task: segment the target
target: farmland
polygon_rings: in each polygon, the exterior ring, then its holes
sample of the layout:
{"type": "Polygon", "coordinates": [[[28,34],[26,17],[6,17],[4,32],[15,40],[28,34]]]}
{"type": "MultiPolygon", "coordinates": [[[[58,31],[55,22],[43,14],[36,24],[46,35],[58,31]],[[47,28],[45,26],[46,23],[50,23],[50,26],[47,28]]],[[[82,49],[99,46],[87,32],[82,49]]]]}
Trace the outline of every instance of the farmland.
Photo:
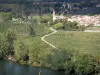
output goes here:
{"type": "Polygon", "coordinates": [[[57,33],[50,36],[46,38],[47,41],[59,48],[73,51],[76,53],[78,52],[81,53],[89,54],[95,56],[99,56],[100,58],[100,33],[93,33],[79,32],[75,31],[77,32],[70,31],[72,32],[62,31],[58,31],[57,33]]]}

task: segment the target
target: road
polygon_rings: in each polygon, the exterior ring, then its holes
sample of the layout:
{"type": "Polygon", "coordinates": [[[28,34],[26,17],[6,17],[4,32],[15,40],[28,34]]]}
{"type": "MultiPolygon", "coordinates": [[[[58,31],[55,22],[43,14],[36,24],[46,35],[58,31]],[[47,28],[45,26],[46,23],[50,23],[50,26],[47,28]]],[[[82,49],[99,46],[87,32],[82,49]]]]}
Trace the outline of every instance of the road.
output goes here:
{"type": "Polygon", "coordinates": [[[42,37],[41,36],[41,40],[50,46],[55,49],[60,50],[60,49],[55,46],[44,39],[47,37],[51,35],[56,33],[58,31],[56,30],[51,27],[50,26],[50,30],[53,31],[52,33],[45,35],[42,37]]]}

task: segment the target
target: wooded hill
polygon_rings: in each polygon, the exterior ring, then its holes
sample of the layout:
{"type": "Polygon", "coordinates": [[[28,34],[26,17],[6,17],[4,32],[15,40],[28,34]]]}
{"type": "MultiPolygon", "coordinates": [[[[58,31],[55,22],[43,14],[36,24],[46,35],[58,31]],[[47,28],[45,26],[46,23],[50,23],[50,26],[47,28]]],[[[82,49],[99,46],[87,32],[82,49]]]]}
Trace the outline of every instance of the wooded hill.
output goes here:
{"type": "Polygon", "coordinates": [[[0,0],[1,5],[3,3],[9,3],[7,4],[12,3],[10,4],[14,3],[17,4],[15,3],[19,4],[23,3],[21,4],[26,3],[38,2],[36,1],[41,2],[76,2],[74,3],[78,2],[76,3],[81,2],[100,2],[100,0],[0,0]]]}

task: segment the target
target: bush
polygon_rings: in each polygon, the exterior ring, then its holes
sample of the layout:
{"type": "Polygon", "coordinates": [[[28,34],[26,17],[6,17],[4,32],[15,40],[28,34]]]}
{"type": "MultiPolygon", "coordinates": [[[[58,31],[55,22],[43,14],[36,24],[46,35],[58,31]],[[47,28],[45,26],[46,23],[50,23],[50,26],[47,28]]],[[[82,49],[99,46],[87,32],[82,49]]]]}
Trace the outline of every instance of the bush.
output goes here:
{"type": "Polygon", "coordinates": [[[71,54],[66,51],[68,50],[64,50],[58,51],[59,50],[55,51],[54,52],[54,53],[52,57],[51,56],[52,62],[51,64],[53,65],[51,67],[55,70],[64,70],[65,69],[64,65],[65,66],[64,64],[69,61],[71,60],[71,54]]]}
{"type": "Polygon", "coordinates": [[[94,75],[94,74],[98,75],[100,72],[100,64],[99,64],[95,61],[94,57],[87,55],[80,55],[72,57],[72,60],[68,61],[67,60],[64,66],[65,69],[67,74],[71,74],[80,75],[94,75]]]}
{"type": "Polygon", "coordinates": [[[79,25],[78,27],[77,22],[66,22],[68,23],[64,24],[65,30],[78,30],[79,29],[79,25]]]}
{"type": "Polygon", "coordinates": [[[7,21],[12,20],[12,14],[11,13],[7,13],[1,12],[0,15],[0,21],[7,21]]]}
{"type": "Polygon", "coordinates": [[[8,55],[13,55],[14,51],[13,52],[14,47],[13,46],[13,42],[16,38],[14,33],[9,31],[4,35],[5,34],[0,35],[0,58],[3,58],[7,56],[8,55]]]}
{"type": "Polygon", "coordinates": [[[62,29],[63,28],[63,24],[62,23],[58,23],[53,26],[55,29],[62,29]]]}
{"type": "Polygon", "coordinates": [[[79,29],[80,31],[84,31],[86,27],[84,26],[79,26],[79,29]]]}
{"type": "Polygon", "coordinates": [[[65,73],[70,74],[75,74],[75,68],[74,70],[75,64],[71,59],[70,61],[66,61],[64,65],[65,71],[65,73]]]}
{"type": "Polygon", "coordinates": [[[78,56],[75,60],[75,71],[77,75],[89,75],[94,74],[94,70],[95,72],[94,68],[94,64],[93,57],[86,55],[81,55],[83,56],[78,56]]]}
{"type": "Polygon", "coordinates": [[[30,46],[29,44],[29,63],[36,66],[36,65],[40,65],[41,63],[42,56],[41,55],[45,53],[40,54],[42,53],[40,52],[43,52],[44,48],[42,45],[44,45],[42,43],[37,40],[38,41],[34,41],[30,46]]]}
{"type": "Polygon", "coordinates": [[[52,20],[52,17],[49,15],[42,15],[41,18],[41,23],[47,23],[52,20]]]}
{"type": "Polygon", "coordinates": [[[28,50],[26,45],[22,42],[18,40],[14,43],[14,47],[15,57],[17,60],[21,60],[28,61],[28,50]]]}
{"type": "Polygon", "coordinates": [[[29,35],[33,37],[36,35],[35,29],[31,26],[29,26],[29,35]]]}
{"type": "Polygon", "coordinates": [[[5,37],[3,36],[5,35],[0,35],[0,59],[3,59],[8,53],[8,42],[7,42],[5,37]]]}
{"type": "Polygon", "coordinates": [[[13,49],[14,51],[13,43],[15,39],[16,41],[16,35],[12,30],[8,30],[8,32],[6,32],[5,36],[6,40],[8,43],[8,55],[13,55],[14,53],[13,49]]]}

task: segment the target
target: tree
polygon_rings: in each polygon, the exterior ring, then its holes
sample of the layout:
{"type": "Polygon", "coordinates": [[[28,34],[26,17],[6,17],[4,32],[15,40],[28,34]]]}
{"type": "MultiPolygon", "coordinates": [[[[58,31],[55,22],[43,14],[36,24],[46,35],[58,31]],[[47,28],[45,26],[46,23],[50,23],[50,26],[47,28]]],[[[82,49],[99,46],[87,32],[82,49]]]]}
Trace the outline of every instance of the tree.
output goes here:
{"type": "Polygon", "coordinates": [[[3,36],[5,35],[0,35],[0,59],[3,59],[8,53],[8,44],[5,37],[3,36]]]}
{"type": "Polygon", "coordinates": [[[31,26],[29,26],[29,32],[30,36],[34,36],[33,37],[35,36],[35,31],[33,27],[31,26]]]}
{"type": "Polygon", "coordinates": [[[54,53],[51,58],[52,58],[52,68],[56,70],[64,70],[65,69],[64,64],[67,62],[65,61],[70,61],[71,59],[72,54],[71,56],[71,54],[66,51],[68,50],[63,50],[59,51],[57,50],[55,51],[54,52],[54,53]]]}
{"type": "Polygon", "coordinates": [[[12,14],[11,13],[7,13],[1,12],[0,14],[0,18],[1,20],[0,21],[7,21],[12,20],[12,14]]]}
{"type": "Polygon", "coordinates": [[[75,67],[76,65],[75,70],[76,74],[81,75],[90,75],[94,73],[94,68],[93,64],[94,66],[93,61],[93,57],[86,55],[81,55],[83,56],[78,56],[78,58],[76,58],[75,63],[75,67]]]}
{"type": "Polygon", "coordinates": [[[22,42],[18,40],[14,43],[15,58],[20,61],[21,60],[28,61],[28,50],[26,45],[22,42]]]}
{"type": "Polygon", "coordinates": [[[65,71],[65,73],[70,74],[75,74],[75,68],[74,70],[75,64],[71,59],[70,61],[66,61],[64,65],[65,71]]]}
{"type": "Polygon", "coordinates": [[[9,31],[7,32],[6,32],[5,36],[6,40],[8,43],[8,55],[13,55],[14,54],[13,49],[14,51],[13,42],[16,38],[16,36],[14,32],[10,31],[9,31]]]}
{"type": "Polygon", "coordinates": [[[37,42],[33,43],[33,44],[29,46],[29,63],[34,64],[35,65],[40,64],[39,57],[38,57],[40,53],[41,49],[42,50],[39,44],[37,43],[39,42],[37,42]]]}

